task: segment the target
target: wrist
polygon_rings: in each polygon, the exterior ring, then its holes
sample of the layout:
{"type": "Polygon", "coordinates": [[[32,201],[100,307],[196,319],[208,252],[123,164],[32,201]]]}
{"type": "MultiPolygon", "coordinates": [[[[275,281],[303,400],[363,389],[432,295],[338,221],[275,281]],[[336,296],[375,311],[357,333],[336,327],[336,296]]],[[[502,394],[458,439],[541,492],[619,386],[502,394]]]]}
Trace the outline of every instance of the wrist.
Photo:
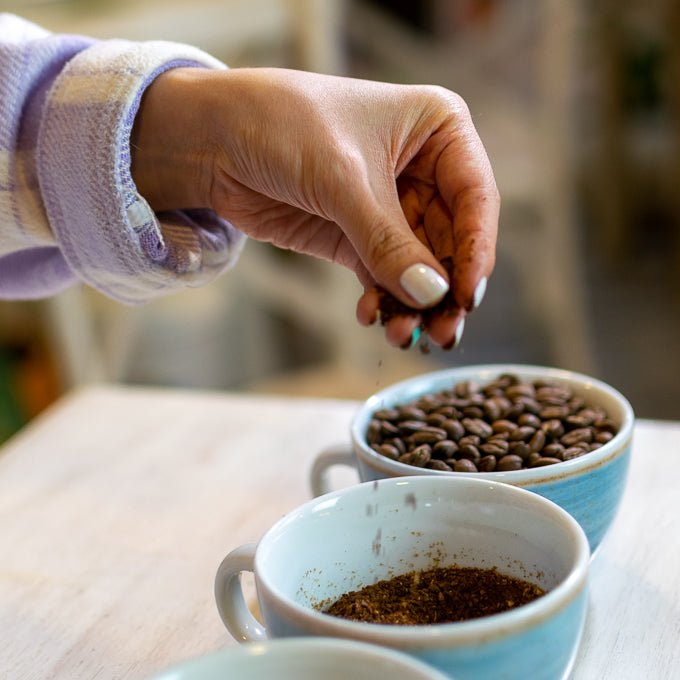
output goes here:
{"type": "Polygon", "coordinates": [[[205,142],[206,130],[202,115],[205,109],[201,104],[202,82],[213,72],[209,69],[197,68],[175,68],[162,73],[149,85],[142,98],[131,136],[131,174],[138,191],[155,211],[209,207],[210,168],[207,150],[208,146],[205,142]]]}

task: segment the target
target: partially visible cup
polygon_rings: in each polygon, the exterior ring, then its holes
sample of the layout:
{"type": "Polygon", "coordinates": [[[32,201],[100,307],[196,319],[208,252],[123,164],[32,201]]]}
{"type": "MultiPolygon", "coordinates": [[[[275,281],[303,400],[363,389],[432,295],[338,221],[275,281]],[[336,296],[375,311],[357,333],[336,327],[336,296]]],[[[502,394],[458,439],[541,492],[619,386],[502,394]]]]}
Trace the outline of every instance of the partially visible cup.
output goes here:
{"type": "Polygon", "coordinates": [[[574,516],[586,532],[592,553],[596,551],[615,517],[625,488],[632,444],[634,413],[629,401],[614,388],[594,378],[569,371],[547,367],[509,364],[494,364],[447,369],[425,374],[394,384],[378,392],[361,404],[351,424],[349,442],[331,447],[317,455],[310,472],[310,485],[314,497],[332,491],[331,469],[340,466],[354,468],[360,481],[416,475],[426,475],[438,477],[470,477],[503,482],[533,491],[555,502],[574,516]],[[422,396],[453,388],[456,384],[470,381],[485,385],[503,374],[514,374],[523,382],[545,379],[569,386],[575,394],[594,406],[601,406],[618,427],[617,435],[602,447],[583,456],[549,466],[501,472],[452,472],[416,467],[387,458],[374,451],[366,442],[366,434],[373,415],[378,410],[405,404],[422,396]]]}
{"type": "Polygon", "coordinates": [[[445,676],[433,668],[406,654],[382,647],[354,641],[329,638],[298,638],[286,640],[275,640],[218,651],[173,666],[154,676],[150,680],[317,680],[348,680],[375,680],[382,677],[391,680],[447,680],[445,676]]]}
{"type": "Polygon", "coordinates": [[[568,677],[581,638],[586,612],[590,552],[586,536],[576,521],[563,509],[539,495],[505,484],[470,478],[413,476],[357,484],[314,499],[287,514],[266,532],[257,544],[241,545],[226,556],[216,574],[215,593],[219,613],[230,634],[240,642],[261,642],[268,639],[295,636],[319,636],[351,639],[406,652],[457,680],[497,680],[502,668],[504,680],[558,680],[568,677]],[[430,568],[434,565],[491,568],[538,585],[549,592],[530,603],[502,613],[456,623],[405,626],[357,622],[328,615],[319,609],[347,592],[401,574],[430,568]],[[262,624],[252,615],[246,605],[240,575],[253,571],[262,624]]]}

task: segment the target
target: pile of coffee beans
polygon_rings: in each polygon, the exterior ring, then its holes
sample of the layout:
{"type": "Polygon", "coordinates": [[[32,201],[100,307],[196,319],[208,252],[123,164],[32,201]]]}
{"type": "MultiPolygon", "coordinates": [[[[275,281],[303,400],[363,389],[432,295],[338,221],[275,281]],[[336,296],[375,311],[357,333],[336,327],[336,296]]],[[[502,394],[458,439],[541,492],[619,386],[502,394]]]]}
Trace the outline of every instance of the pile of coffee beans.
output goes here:
{"type": "Polygon", "coordinates": [[[458,383],[449,390],[424,395],[408,403],[378,410],[374,413],[366,433],[367,442],[372,449],[387,458],[417,467],[444,471],[467,472],[509,471],[555,464],[582,456],[610,441],[617,432],[617,427],[602,407],[586,403],[563,383],[545,379],[524,382],[514,374],[504,374],[483,386],[470,382],[458,383]]]}

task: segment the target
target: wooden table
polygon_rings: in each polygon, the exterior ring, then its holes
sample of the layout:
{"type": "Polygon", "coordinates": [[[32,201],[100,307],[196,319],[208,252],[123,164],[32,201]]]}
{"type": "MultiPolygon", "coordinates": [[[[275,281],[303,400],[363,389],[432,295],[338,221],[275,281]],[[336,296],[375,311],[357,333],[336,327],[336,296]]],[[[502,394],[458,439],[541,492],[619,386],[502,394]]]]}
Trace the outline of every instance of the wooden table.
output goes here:
{"type": "MultiPolygon", "coordinates": [[[[142,680],[170,664],[235,644],[220,622],[213,600],[213,576],[224,554],[243,543],[255,541],[283,514],[310,498],[308,472],[312,459],[325,446],[345,441],[356,402],[283,398],[96,386],[69,394],[0,449],[0,678],[8,680],[142,680]]],[[[680,462],[680,423],[640,421],[636,427],[631,474],[619,517],[592,563],[591,605],[584,638],[573,680],[667,680],[680,677],[680,501],[677,466],[680,462]]]]}

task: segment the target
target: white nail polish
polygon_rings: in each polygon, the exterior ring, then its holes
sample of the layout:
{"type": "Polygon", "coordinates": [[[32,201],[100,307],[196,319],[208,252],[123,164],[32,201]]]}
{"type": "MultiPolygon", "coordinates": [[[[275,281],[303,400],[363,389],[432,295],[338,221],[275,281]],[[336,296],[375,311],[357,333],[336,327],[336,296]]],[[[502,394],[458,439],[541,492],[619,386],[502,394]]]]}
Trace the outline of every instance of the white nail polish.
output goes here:
{"type": "Polygon", "coordinates": [[[400,278],[400,282],[405,291],[415,299],[420,304],[424,306],[431,306],[439,302],[447,292],[449,288],[448,284],[445,279],[429,266],[422,264],[416,264],[407,268],[402,274],[400,278]]]}
{"type": "Polygon", "coordinates": [[[457,347],[461,342],[465,326],[465,318],[462,318],[456,329],[454,347],[457,347]]]}
{"type": "Polygon", "coordinates": [[[473,309],[476,309],[480,306],[485,294],[487,286],[487,277],[483,277],[478,283],[475,289],[473,296],[473,309]]]}

